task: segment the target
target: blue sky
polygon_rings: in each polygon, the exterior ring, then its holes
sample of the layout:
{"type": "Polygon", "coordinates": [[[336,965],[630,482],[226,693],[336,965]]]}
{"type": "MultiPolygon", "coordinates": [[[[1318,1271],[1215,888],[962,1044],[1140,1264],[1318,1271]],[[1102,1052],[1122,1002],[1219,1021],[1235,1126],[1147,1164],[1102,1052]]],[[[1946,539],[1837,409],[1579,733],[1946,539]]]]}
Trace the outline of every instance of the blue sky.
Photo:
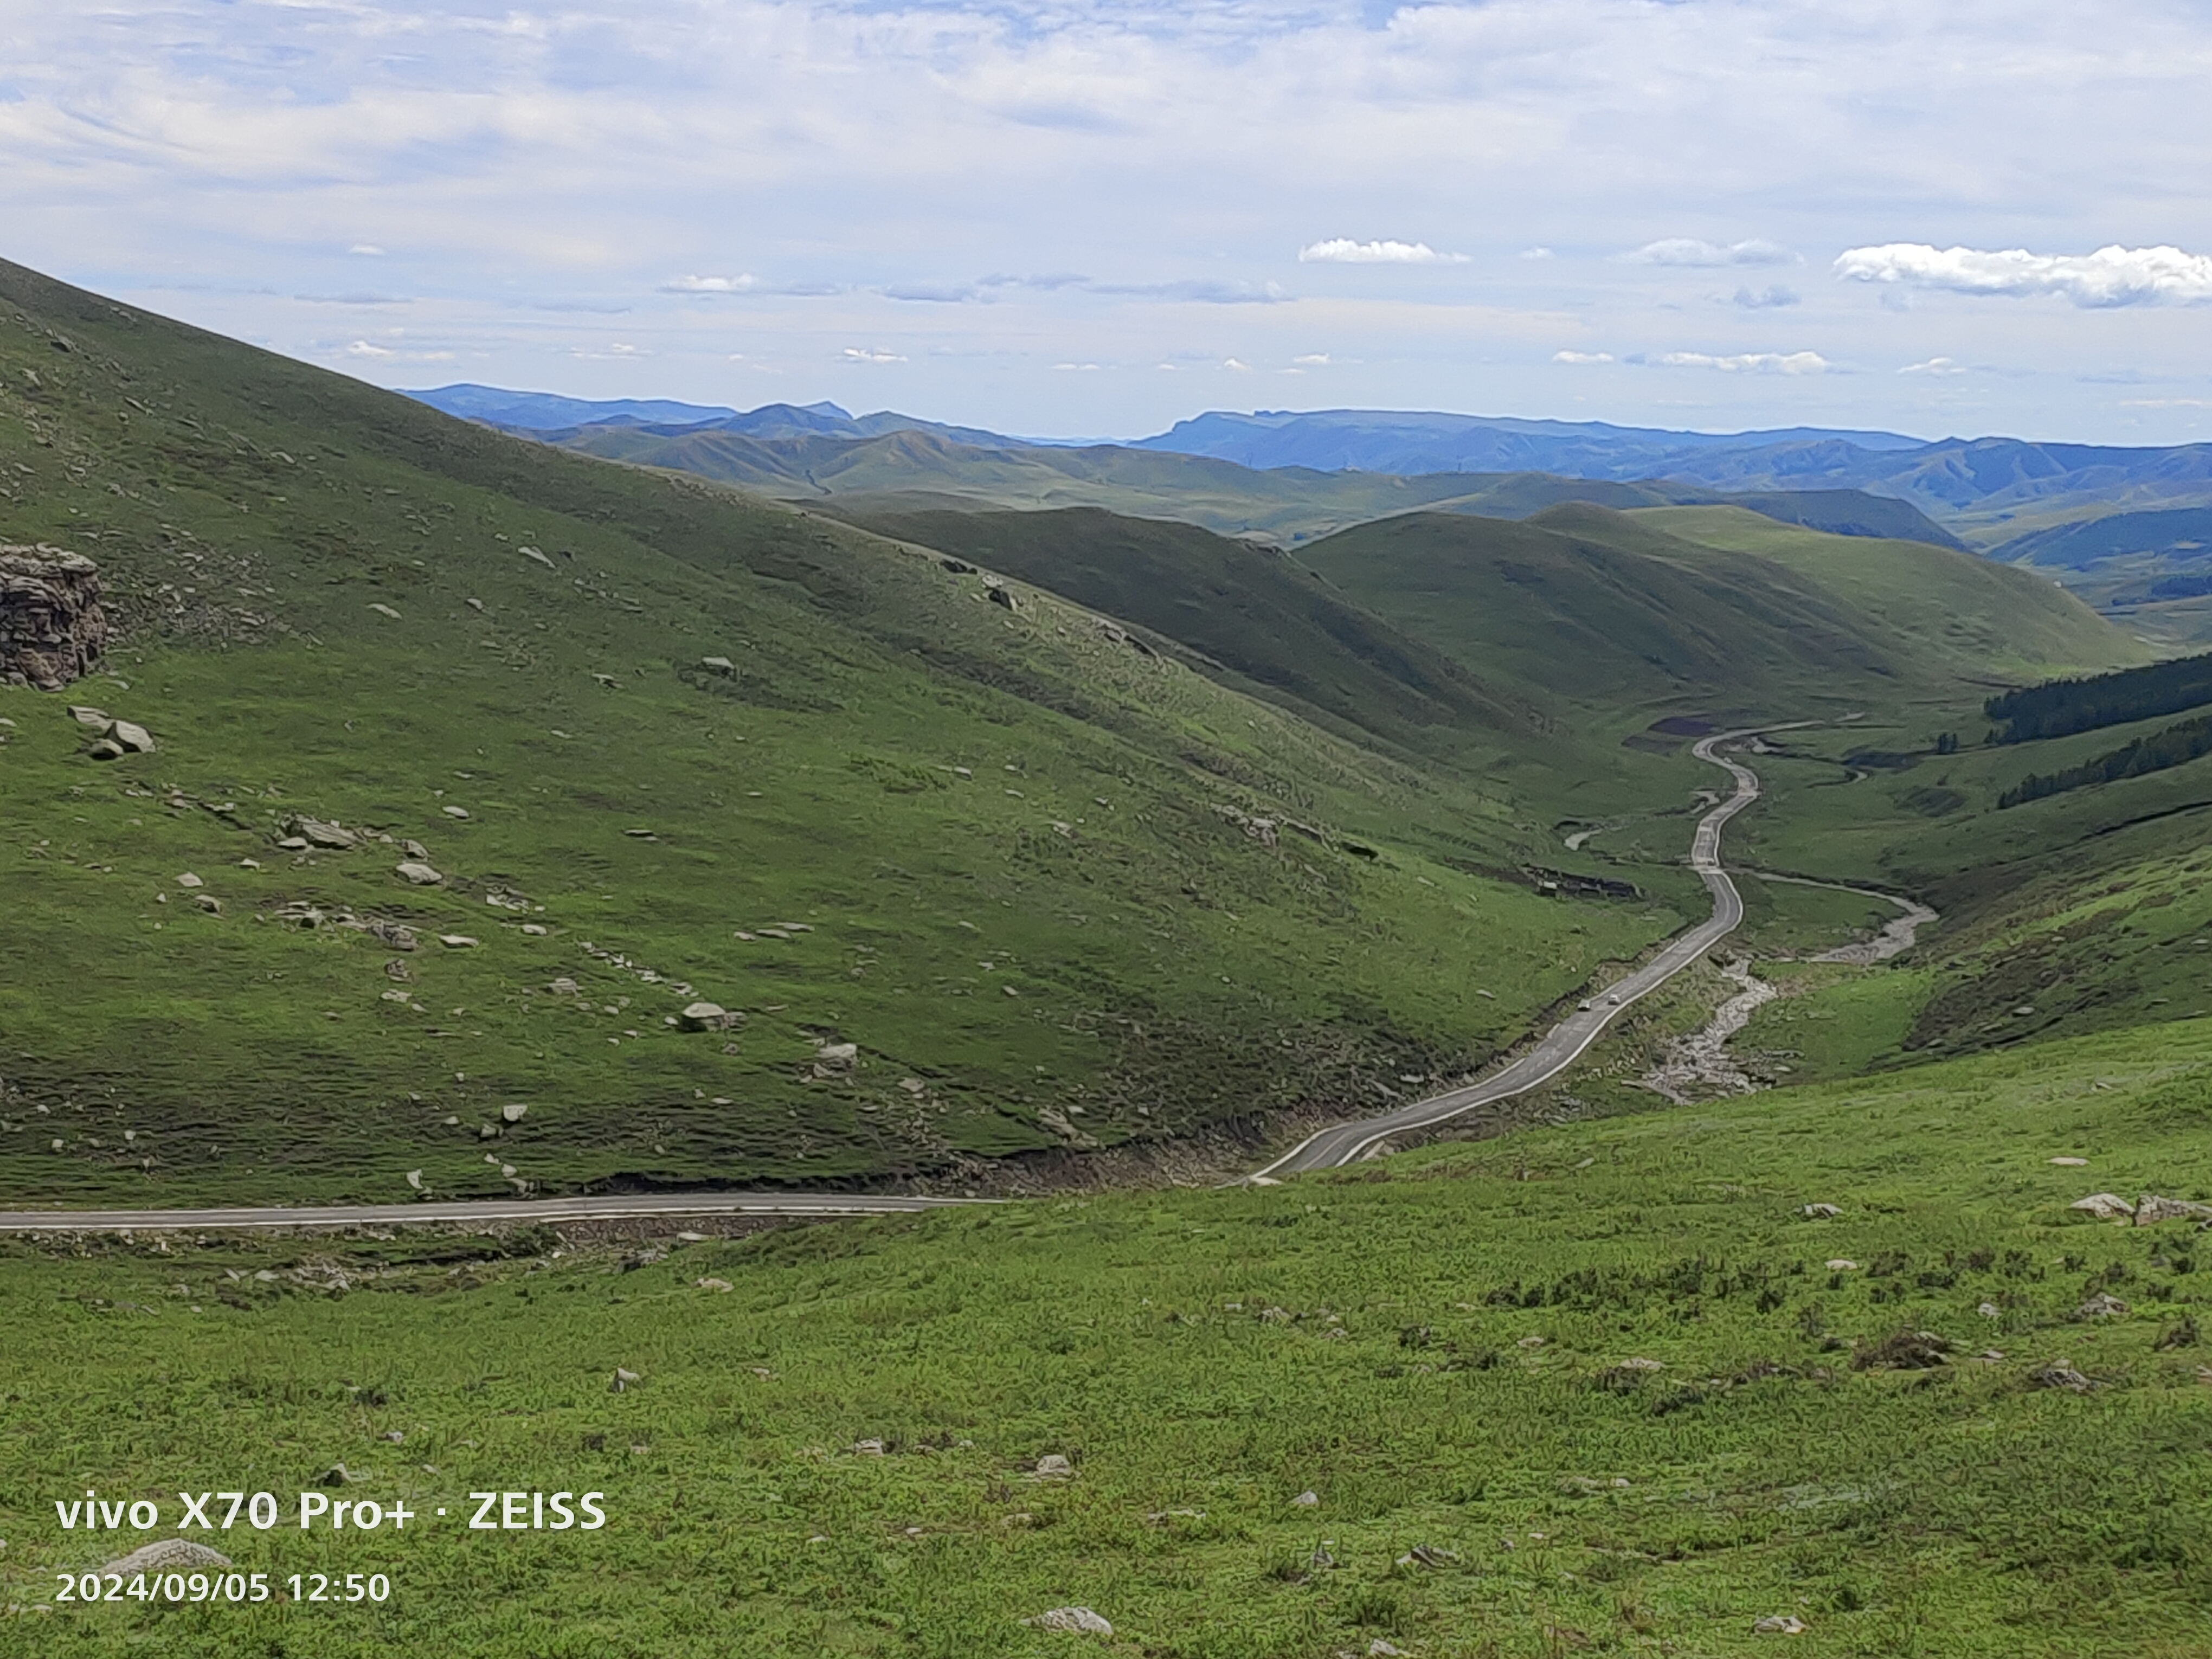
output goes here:
{"type": "Polygon", "coordinates": [[[740,405],[821,398],[1036,434],[1135,435],[1205,408],[1417,407],[1718,428],[1805,422],[2138,443],[2212,439],[2212,144],[2200,111],[2212,76],[2212,15],[2202,4],[1934,0],[1844,5],[1600,0],[1425,5],[1191,0],[1170,7],[1020,0],[981,5],[636,0],[562,5],[0,0],[0,256],[387,386],[473,380],[594,396],[667,396],[740,405]]]}

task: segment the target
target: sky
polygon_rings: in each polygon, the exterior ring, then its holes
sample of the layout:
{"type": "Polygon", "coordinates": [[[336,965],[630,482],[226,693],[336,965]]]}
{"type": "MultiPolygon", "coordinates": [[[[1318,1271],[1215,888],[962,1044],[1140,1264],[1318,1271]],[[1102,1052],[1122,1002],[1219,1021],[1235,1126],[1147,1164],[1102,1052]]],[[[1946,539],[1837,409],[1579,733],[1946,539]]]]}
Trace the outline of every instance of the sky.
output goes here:
{"type": "Polygon", "coordinates": [[[1417,408],[1728,430],[1796,423],[2138,444],[2212,440],[2211,9],[2199,0],[1558,0],[1393,6],[1385,0],[1182,0],[1172,7],[1058,0],[902,4],[899,0],[580,0],[557,7],[385,0],[0,0],[0,257],[386,386],[471,381],[592,397],[668,397],[737,407],[821,399],[1042,436],[1138,436],[1206,409],[1417,408]]]}

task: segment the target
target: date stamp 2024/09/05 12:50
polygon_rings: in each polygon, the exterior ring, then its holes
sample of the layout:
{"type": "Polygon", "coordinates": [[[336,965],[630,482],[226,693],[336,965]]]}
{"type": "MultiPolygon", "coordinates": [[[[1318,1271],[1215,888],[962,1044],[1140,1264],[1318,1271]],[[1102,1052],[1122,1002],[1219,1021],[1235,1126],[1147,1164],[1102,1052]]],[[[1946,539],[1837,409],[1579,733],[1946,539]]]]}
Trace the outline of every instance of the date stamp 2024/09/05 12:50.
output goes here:
{"type": "MultiPolygon", "coordinates": [[[[308,1489],[285,1505],[270,1492],[179,1492],[174,1529],[167,1537],[94,1571],[57,1572],[56,1605],[114,1601],[249,1605],[270,1601],[335,1605],[385,1602],[392,1592],[389,1575],[380,1572],[272,1574],[236,1570],[218,1553],[201,1545],[185,1551],[174,1546],[198,1544],[188,1534],[219,1534],[240,1528],[267,1534],[294,1516],[298,1532],[404,1532],[410,1522],[426,1522],[450,1517],[447,1506],[434,1506],[428,1516],[408,1508],[404,1498],[387,1504],[308,1489]]],[[[465,1526],[468,1531],[595,1532],[607,1525],[603,1492],[471,1492],[465,1526]]],[[[89,1489],[82,1499],[55,1500],[56,1516],[62,1531],[147,1534],[162,1527],[164,1505],[149,1498],[108,1502],[89,1489]]]]}

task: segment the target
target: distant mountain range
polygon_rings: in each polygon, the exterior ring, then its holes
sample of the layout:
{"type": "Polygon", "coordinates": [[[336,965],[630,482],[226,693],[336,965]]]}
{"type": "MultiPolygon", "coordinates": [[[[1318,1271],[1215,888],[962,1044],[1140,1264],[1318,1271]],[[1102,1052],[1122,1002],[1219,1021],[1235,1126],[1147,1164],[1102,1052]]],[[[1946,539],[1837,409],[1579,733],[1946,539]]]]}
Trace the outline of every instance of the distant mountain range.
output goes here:
{"type": "MultiPolygon", "coordinates": [[[[1124,511],[1167,513],[1135,497],[1099,494],[1104,478],[1171,494],[1200,483],[1213,507],[1177,515],[1216,526],[1306,535],[1342,524],[1342,514],[1449,501],[1458,510],[1515,517],[1564,497],[1541,478],[1632,487],[1657,501],[1708,499],[1717,491],[1775,516],[1856,533],[1913,537],[2063,570],[2071,582],[2143,581],[2212,558],[2212,540],[2198,541],[2203,515],[2179,510],[2212,508],[2212,445],[2128,448],[2001,438],[1923,440],[1885,431],[1796,428],[1723,434],[1417,411],[1362,410],[1206,412],[1157,435],[1116,444],[1078,446],[934,422],[887,410],[856,416],[835,404],[771,404],[748,411],[647,399],[599,402],[462,384],[407,394],[442,410],[599,454],[807,494],[935,492],[944,505],[979,495],[997,505],[1072,505],[1067,476],[1083,475],[1080,499],[1124,511]],[[1138,455],[1188,457],[1273,477],[1265,484],[1214,471],[1198,480],[1147,473],[1138,455]],[[1249,497],[1280,503],[1286,495],[1310,505],[1328,497],[1327,525],[1272,511],[1239,520],[1249,497]],[[951,447],[873,445],[898,434],[921,434],[951,447]],[[1010,486],[1010,471],[1041,485],[1034,501],[1010,486]]],[[[1626,498],[1592,489],[1602,505],[1631,505],[1626,498]]]]}

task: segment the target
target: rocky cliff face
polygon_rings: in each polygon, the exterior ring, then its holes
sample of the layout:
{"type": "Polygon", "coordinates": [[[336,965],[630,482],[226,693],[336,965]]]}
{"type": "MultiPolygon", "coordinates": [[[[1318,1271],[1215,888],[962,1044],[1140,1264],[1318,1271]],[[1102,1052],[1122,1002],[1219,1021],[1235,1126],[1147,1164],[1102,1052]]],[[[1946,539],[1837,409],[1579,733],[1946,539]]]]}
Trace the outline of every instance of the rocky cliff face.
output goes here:
{"type": "Polygon", "coordinates": [[[0,683],[56,690],[88,672],[104,650],[107,630],[97,568],[91,560],[53,547],[0,544],[0,683]]]}

